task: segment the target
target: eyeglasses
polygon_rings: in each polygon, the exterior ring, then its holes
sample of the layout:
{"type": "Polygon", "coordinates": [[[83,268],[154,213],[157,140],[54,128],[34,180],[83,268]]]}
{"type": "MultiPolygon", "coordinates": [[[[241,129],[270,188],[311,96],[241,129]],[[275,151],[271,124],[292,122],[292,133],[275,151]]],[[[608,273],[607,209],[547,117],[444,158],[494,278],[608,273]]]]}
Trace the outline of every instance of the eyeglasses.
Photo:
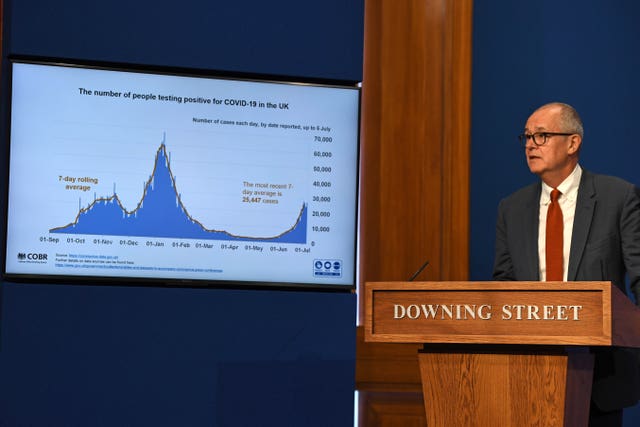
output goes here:
{"type": "Polygon", "coordinates": [[[530,138],[536,146],[541,146],[545,144],[550,137],[558,135],[565,136],[573,135],[574,133],[547,132],[546,132],[537,132],[532,134],[528,134],[524,133],[518,136],[519,141],[525,146],[530,138]]]}

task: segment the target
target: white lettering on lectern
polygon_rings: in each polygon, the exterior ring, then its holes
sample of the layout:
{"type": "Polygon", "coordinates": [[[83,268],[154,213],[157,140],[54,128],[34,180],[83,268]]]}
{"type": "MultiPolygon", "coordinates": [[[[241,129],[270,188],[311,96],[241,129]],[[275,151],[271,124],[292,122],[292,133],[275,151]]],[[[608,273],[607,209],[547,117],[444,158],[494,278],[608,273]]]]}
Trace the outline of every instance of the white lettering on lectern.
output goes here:
{"type": "Polygon", "coordinates": [[[492,314],[490,305],[480,305],[482,306],[463,304],[450,305],[428,304],[424,304],[418,305],[414,304],[406,306],[398,304],[394,304],[394,319],[399,319],[406,318],[414,320],[422,317],[425,319],[433,318],[432,319],[440,318],[442,320],[465,320],[478,318],[482,320],[489,320],[492,314]]]}
{"type": "Polygon", "coordinates": [[[568,320],[579,321],[580,310],[582,310],[583,306],[569,305],[544,305],[540,307],[536,305],[504,305],[502,308],[502,320],[509,320],[513,319],[518,320],[568,320]]]}
{"type": "MultiPolygon", "coordinates": [[[[394,304],[394,319],[407,319],[414,320],[418,319],[451,320],[490,320],[492,316],[492,305],[460,304],[443,305],[437,304],[412,304],[408,305],[394,304]]],[[[531,321],[542,320],[579,321],[583,306],[575,305],[531,305],[517,304],[515,305],[503,305],[501,309],[501,320],[527,320],[531,321]]]]}

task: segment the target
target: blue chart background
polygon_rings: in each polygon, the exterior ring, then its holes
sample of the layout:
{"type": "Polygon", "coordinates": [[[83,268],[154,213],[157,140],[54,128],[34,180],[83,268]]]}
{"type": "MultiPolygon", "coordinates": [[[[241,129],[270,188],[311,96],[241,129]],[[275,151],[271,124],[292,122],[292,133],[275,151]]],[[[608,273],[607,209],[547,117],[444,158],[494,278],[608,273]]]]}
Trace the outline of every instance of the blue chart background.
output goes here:
{"type": "MultiPolygon", "coordinates": [[[[161,425],[244,426],[269,425],[339,426],[352,425],[355,346],[355,295],[347,293],[253,290],[195,289],[2,283],[0,337],[0,426],[30,425],[65,426],[161,425]]],[[[5,0],[2,93],[7,94],[7,56],[13,54],[170,66],[360,81],[362,76],[363,1],[344,2],[337,0],[301,3],[295,0],[218,2],[189,0],[178,3],[146,0],[91,3],[84,1],[5,0]]],[[[6,102],[2,102],[2,127],[6,129],[6,102]]],[[[7,138],[2,136],[0,149],[6,153],[7,138]]],[[[4,183],[0,204],[6,201],[4,183]]]]}

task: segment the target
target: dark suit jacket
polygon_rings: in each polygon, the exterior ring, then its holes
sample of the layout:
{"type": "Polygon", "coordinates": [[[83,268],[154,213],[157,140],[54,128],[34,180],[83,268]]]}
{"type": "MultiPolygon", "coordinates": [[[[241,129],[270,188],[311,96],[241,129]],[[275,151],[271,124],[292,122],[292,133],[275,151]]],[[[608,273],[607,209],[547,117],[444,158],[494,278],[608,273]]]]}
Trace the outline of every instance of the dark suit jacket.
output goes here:
{"type": "MultiPolygon", "coordinates": [[[[568,281],[610,281],[625,293],[625,272],[628,276],[637,303],[640,297],[640,192],[634,185],[618,178],[593,174],[583,170],[577,197],[568,268],[568,281]]],[[[496,280],[539,281],[538,238],[539,210],[541,183],[537,182],[518,191],[501,201],[499,206],[496,233],[496,252],[493,276],[496,280]]],[[[640,399],[640,368],[637,353],[623,349],[612,351],[596,351],[596,362],[592,395],[593,400],[600,409],[607,411],[633,405],[640,399]]]]}

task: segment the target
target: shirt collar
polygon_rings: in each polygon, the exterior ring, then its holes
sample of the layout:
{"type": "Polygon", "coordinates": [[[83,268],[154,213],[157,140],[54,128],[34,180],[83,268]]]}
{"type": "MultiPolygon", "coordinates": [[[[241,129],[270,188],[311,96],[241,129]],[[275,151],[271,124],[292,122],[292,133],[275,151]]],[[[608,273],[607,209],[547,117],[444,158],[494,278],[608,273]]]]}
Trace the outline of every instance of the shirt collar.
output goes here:
{"type": "MultiPolygon", "coordinates": [[[[582,173],[582,169],[578,163],[573,171],[557,188],[561,193],[563,199],[575,201],[577,199],[577,195],[582,173]]],[[[541,204],[546,204],[550,203],[550,194],[553,188],[542,182],[541,204]]]]}

